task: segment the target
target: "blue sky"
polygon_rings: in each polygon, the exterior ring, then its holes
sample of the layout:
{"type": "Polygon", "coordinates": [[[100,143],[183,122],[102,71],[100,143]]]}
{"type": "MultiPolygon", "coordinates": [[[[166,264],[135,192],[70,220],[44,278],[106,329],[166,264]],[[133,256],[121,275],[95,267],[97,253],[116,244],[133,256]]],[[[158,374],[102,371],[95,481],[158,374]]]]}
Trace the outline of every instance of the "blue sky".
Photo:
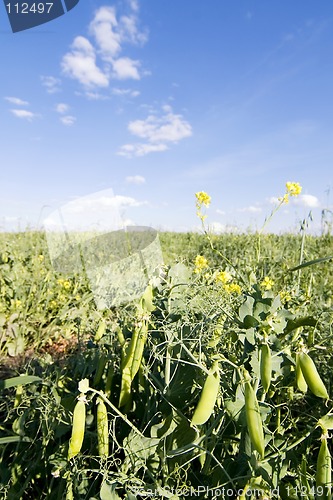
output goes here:
{"type": "Polygon", "coordinates": [[[269,2],[265,0],[217,0],[199,1],[127,0],[119,1],[81,0],[73,10],[52,22],[30,30],[12,34],[4,7],[0,11],[1,72],[0,85],[0,228],[5,229],[39,225],[53,208],[100,191],[112,189],[120,212],[127,222],[172,230],[192,230],[200,226],[195,214],[194,192],[205,190],[213,197],[207,220],[216,232],[237,228],[243,230],[260,228],[279,196],[283,195],[286,181],[297,181],[303,186],[302,196],[292,201],[278,213],[269,228],[275,231],[297,230],[299,223],[311,210],[313,215],[312,231],[320,231],[321,210],[332,208],[333,116],[333,2],[325,0],[318,3],[308,0],[269,2]]]}

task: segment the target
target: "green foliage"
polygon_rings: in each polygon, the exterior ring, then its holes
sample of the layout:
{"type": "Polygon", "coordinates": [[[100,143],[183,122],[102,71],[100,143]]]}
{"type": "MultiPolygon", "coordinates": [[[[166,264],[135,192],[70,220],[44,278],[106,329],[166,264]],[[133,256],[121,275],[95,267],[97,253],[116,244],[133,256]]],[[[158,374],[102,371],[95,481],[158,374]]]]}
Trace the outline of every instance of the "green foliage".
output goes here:
{"type": "MultiPolygon", "coordinates": [[[[261,235],[261,259],[258,263],[254,234],[212,236],[213,246],[202,236],[162,234],[160,238],[168,264],[151,282],[141,300],[114,310],[97,311],[84,277],[59,275],[53,271],[48,260],[43,235],[36,233],[0,235],[0,317],[2,364],[0,387],[0,497],[6,499],[101,499],[186,498],[229,497],[223,491],[233,491],[231,498],[250,498],[249,491],[262,491],[262,497],[287,499],[300,497],[315,498],[317,485],[329,477],[317,472],[321,433],[332,428],[332,408],[310,391],[300,392],[296,380],[296,356],[308,352],[328,393],[332,396],[332,264],[326,257],[332,254],[332,238],[327,235],[321,238],[307,237],[303,260],[317,264],[299,267],[300,237],[261,235]],[[68,459],[74,410],[79,394],[84,392],[85,424],[80,452],[68,459]],[[194,419],[207,380],[213,373],[214,385],[204,418],[194,419]],[[103,449],[110,450],[106,456],[98,440],[98,405],[103,411],[103,449]],[[194,273],[193,263],[197,255],[205,256],[210,266],[194,273]],[[62,357],[56,349],[65,340],[72,343],[62,357]],[[17,360],[27,349],[33,353],[19,365],[17,360]],[[256,426],[249,431],[249,419],[254,417],[256,426]],[[260,441],[254,436],[260,427],[260,441]],[[301,274],[288,272],[295,267],[301,274]]],[[[325,462],[329,462],[330,439],[326,437],[325,462]]]]}

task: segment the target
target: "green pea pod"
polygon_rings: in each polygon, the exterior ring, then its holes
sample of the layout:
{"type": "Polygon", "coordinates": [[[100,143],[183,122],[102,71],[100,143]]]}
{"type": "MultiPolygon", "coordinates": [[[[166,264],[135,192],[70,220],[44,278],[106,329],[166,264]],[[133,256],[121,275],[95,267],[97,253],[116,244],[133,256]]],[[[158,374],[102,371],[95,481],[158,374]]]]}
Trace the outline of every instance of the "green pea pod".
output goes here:
{"type": "Polygon", "coordinates": [[[104,320],[100,320],[102,321],[100,322],[97,330],[94,337],[94,342],[97,343],[99,342],[104,335],[106,331],[106,324],[104,320]]]}
{"type": "Polygon", "coordinates": [[[327,436],[323,435],[321,439],[321,444],[319,452],[317,461],[316,480],[316,491],[318,500],[331,500],[331,490],[332,472],[331,474],[332,467],[331,458],[327,442],[327,436]]]}
{"type": "Polygon", "coordinates": [[[298,352],[296,355],[296,382],[298,389],[302,392],[306,393],[308,388],[308,386],[303,375],[300,364],[300,360],[299,358],[300,356],[298,352]]]}
{"type": "Polygon", "coordinates": [[[272,366],[271,355],[271,351],[269,345],[265,343],[261,345],[260,351],[261,355],[260,362],[260,375],[262,384],[265,392],[268,392],[271,382],[272,366]]]}
{"type": "Polygon", "coordinates": [[[315,365],[313,361],[308,354],[302,352],[299,356],[299,361],[303,376],[312,393],[318,397],[325,399],[329,399],[329,394],[328,396],[327,390],[322,380],[319,375],[315,365]]]}
{"type": "Polygon", "coordinates": [[[68,460],[69,460],[76,456],[80,452],[83,443],[85,427],[86,414],[86,410],[85,395],[81,394],[75,406],[73,414],[72,428],[72,432],[70,442],[69,441],[68,460]]]}
{"type": "Polygon", "coordinates": [[[246,419],[249,433],[251,441],[253,447],[259,454],[263,459],[264,457],[265,446],[264,439],[264,435],[260,411],[256,395],[252,386],[249,380],[246,380],[245,385],[245,401],[246,419]]]}
{"type": "Polygon", "coordinates": [[[220,380],[218,362],[214,362],[214,363],[205,381],[198,404],[193,415],[191,422],[191,426],[204,424],[210,417],[213,412],[217,397],[220,385],[220,380]]]}
{"type": "Polygon", "coordinates": [[[104,402],[101,398],[98,398],[97,403],[97,426],[98,448],[98,452],[100,457],[107,457],[109,454],[109,442],[108,423],[108,419],[107,410],[106,406],[104,402]]]}

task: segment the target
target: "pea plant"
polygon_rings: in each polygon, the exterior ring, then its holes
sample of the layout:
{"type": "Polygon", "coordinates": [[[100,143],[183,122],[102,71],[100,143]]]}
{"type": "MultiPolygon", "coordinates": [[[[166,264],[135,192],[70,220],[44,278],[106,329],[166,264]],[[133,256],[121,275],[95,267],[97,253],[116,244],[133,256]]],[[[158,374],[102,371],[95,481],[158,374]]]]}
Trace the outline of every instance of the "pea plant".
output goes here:
{"type": "MultiPolygon", "coordinates": [[[[153,277],[139,301],[102,314],[94,331],[80,332],[80,343],[64,360],[37,359],[26,366],[23,374],[0,380],[0,492],[4,499],[64,499],[111,500],[207,498],[258,499],[331,499],[331,433],[333,428],[331,334],[332,317],[327,302],[313,304],[307,281],[318,266],[330,266],[329,256],[300,262],[281,273],[279,281],[261,265],[263,235],[253,235],[253,259],[233,261],[223,248],[215,249],[219,242],[207,231],[208,247],[200,246],[191,263],[185,260],[166,266],[153,277]]],[[[209,208],[210,196],[197,192],[197,212],[204,225],[203,207],[209,208]]],[[[301,191],[298,183],[289,183],[280,204],[301,191]]]]}

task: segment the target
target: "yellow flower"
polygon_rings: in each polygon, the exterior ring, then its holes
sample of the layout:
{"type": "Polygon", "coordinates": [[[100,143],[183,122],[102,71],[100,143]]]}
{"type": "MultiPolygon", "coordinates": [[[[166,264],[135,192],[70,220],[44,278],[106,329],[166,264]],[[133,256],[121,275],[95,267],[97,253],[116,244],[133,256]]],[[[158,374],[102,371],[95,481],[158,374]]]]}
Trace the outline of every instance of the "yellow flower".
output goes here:
{"type": "Polygon", "coordinates": [[[195,259],[195,268],[194,272],[197,273],[199,273],[204,269],[208,267],[208,262],[206,258],[200,255],[197,255],[195,259]]]}
{"type": "Polygon", "coordinates": [[[231,281],[232,279],[232,277],[230,273],[226,271],[221,271],[217,273],[216,277],[216,281],[219,282],[219,281],[224,284],[225,284],[231,281]]]}
{"type": "Polygon", "coordinates": [[[283,304],[290,301],[292,298],[289,292],[287,291],[282,291],[279,293],[281,301],[283,304]]]}
{"type": "Polygon", "coordinates": [[[224,286],[225,291],[230,294],[234,293],[239,294],[241,293],[241,288],[238,284],[232,283],[230,284],[225,284],[224,286]]]}
{"type": "Polygon", "coordinates": [[[42,262],[44,261],[44,256],[43,255],[39,255],[38,258],[39,261],[42,262]]]}
{"type": "Polygon", "coordinates": [[[274,281],[270,278],[267,276],[266,276],[261,283],[261,287],[266,290],[270,290],[274,284],[274,281]]]}
{"type": "Polygon", "coordinates": [[[286,190],[288,195],[297,197],[296,196],[300,195],[302,188],[299,183],[295,182],[287,182],[286,185],[286,190]]]}
{"type": "Polygon", "coordinates": [[[200,191],[195,194],[197,201],[197,206],[200,207],[204,204],[207,208],[209,206],[211,201],[211,197],[205,192],[204,191],[200,191]]]}
{"type": "Polygon", "coordinates": [[[71,285],[70,281],[59,278],[57,281],[58,285],[62,286],[66,290],[68,290],[71,286],[71,285]]]}

